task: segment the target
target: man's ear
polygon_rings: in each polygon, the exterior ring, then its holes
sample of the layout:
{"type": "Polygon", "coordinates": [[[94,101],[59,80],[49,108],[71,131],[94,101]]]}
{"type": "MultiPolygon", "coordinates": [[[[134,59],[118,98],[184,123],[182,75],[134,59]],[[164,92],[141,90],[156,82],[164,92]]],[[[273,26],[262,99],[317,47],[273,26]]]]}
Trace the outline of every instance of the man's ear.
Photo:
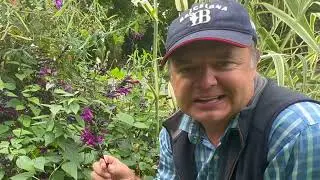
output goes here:
{"type": "Polygon", "coordinates": [[[257,47],[256,50],[256,57],[257,65],[260,60],[261,58],[261,52],[257,47]]]}

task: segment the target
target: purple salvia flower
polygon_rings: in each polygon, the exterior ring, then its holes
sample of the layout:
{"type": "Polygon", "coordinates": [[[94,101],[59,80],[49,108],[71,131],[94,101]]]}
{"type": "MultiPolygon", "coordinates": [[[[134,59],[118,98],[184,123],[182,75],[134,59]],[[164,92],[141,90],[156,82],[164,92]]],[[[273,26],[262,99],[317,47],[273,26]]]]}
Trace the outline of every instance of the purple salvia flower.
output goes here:
{"type": "Polygon", "coordinates": [[[42,76],[41,79],[40,77],[37,81],[37,84],[43,87],[45,87],[47,82],[46,81],[42,76]]]}
{"type": "Polygon", "coordinates": [[[40,77],[41,76],[45,76],[51,73],[51,69],[50,69],[46,67],[42,67],[39,72],[40,77]]]}
{"type": "Polygon", "coordinates": [[[83,120],[89,123],[92,123],[93,118],[93,114],[90,108],[87,107],[83,109],[81,116],[83,120]]]}
{"type": "Polygon", "coordinates": [[[7,108],[6,111],[7,116],[12,118],[16,118],[18,115],[18,113],[15,109],[11,108],[7,108]]]}
{"type": "Polygon", "coordinates": [[[127,76],[122,82],[121,84],[133,84],[131,85],[135,84],[139,84],[140,82],[137,80],[132,79],[130,76],[127,76]]]}
{"type": "Polygon", "coordinates": [[[126,95],[130,93],[131,92],[131,88],[129,87],[121,87],[115,91],[121,94],[126,95]]]}
{"type": "Polygon", "coordinates": [[[44,154],[49,150],[45,147],[40,147],[39,149],[41,154],[44,154]]]}
{"type": "Polygon", "coordinates": [[[72,91],[72,86],[70,84],[67,84],[63,85],[64,90],[67,92],[71,93],[72,91]]]}
{"type": "Polygon", "coordinates": [[[102,143],[104,139],[103,136],[97,136],[96,139],[97,143],[100,144],[102,143]]]}
{"type": "Polygon", "coordinates": [[[57,76],[58,74],[57,70],[54,69],[54,71],[53,69],[51,74],[54,76],[57,76]]]}
{"type": "Polygon", "coordinates": [[[108,93],[105,95],[109,98],[112,98],[110,99],[116,98],[122,94],[120,94],[114,91],[113,91],[108,93]]]}
{"type": "Polygon", "coordinates": [[[82,130],[81,138],[82,142],[90,146],[94,147],[98,144],[101,144],[102,143],[104,139],[103,136],[95,136],[93,132],[91,132],[89,128],[84,128],[86,129],[82,130]]]}
{"type": "Polygon", "coordinates": [[[2,113],[6,110],[5,109],[1,104],[0,106],[0,113],[2,113]]]}
{"type": "Polygon", "coordinates": [[[137,32],[133,32],[133,34],[132,35],[134,40],[142,40],[142,39],[144,35],[141,33],[137,32]]]}
{"type": "Polygon", "coordinates": [[[55,0],[55,3],[56,9],[60,10],[63,4],[63,0],[55,0]]]}
{"type": "Polygon", "coordinates": [[[116,89],[118,90],[112,91],[106,94],[107,97],[110,98],[116,98],[122,95],[128,95],[131,91],[131,87],[119,87],[121,88],[116,89]]]}
{"type": "Polygon", "coordinates": [[[94,146],[96,145],[95,142],[95,137],[91,131],[87,128],[86,128],[82,131],[81,138],[82,142],[90,146],[94,146]]]}

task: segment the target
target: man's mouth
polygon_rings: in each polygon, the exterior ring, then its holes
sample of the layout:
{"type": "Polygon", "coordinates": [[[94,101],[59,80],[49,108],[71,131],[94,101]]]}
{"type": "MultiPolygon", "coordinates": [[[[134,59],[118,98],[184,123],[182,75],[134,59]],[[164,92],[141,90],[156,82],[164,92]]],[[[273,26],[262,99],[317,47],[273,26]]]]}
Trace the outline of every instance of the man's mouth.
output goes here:
{"type": "Polygon", "coordinates": [[[195,101],[193,102],[200,103],[204,103],[213,102],[211,103],[217,102],[225,97],[225,95],[218,95],[220,96],[210,97],[202,97],[195,99],[195,101]]]}

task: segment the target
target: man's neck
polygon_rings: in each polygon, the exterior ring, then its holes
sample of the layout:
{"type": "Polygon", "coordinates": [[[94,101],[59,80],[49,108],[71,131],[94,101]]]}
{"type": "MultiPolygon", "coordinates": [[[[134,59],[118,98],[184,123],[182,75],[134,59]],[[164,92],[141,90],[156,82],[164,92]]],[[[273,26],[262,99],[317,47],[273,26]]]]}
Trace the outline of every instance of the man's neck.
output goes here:
{"type": "Polygon", "coordinates": [[[210,123],[202,124],[204,128],[206,134],[210,141],[214,146],[218,146],[220,144],[220,140],[222,136],[223,136],[226,129],[229,123],[230,122],[225,122],[227,123],[220,123],[218,124],[214,123],[210,123]]]}

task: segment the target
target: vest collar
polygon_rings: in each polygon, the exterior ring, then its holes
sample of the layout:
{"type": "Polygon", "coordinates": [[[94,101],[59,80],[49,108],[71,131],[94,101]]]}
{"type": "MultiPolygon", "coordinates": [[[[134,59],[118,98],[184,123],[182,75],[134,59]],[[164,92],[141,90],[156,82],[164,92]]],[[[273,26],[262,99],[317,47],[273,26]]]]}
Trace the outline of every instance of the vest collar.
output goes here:
{"type": "Polygon", "coordinates": [[[239,131],[240,137],[243,146],[246,141],[248,133],[248,130],[251,124],[251,121],[254,110],[266,85],[268,81],[265,77],[263,77],[258,74],[255,78],[254,91],[254,95],[252,99],[250,101],[249,105],[242,110],[240,112],[238,116],[238,126],[237,130],[239,131]]]}

